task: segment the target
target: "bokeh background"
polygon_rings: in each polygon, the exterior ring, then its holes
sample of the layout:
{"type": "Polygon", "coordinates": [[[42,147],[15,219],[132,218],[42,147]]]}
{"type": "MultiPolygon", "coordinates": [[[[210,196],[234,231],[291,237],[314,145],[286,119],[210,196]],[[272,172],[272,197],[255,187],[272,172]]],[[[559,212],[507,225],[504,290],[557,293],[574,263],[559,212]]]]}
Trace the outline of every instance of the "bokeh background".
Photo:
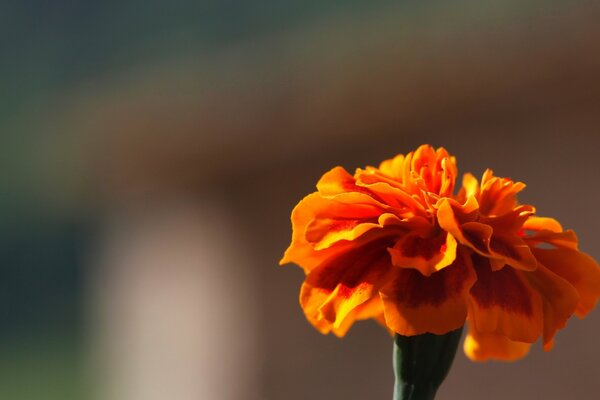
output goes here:
{"type": "MultiPolygon", "coordinates": [[[[537,205],[539,214],[553,216],[580,234],[582,249],[600,259],[600,156],[600,4],[593,0],[385,1],[237,1],[7,1],[0,5],[0,399],[88,400],[221,400],[390,399],[392,390],[391,339],[375,322],[358,323],[343,340],[319,335],[305,320],[296,299],[303,274],[297,267],[276,265],[290,238],[289,212],[298,200],[311,191],[323,171],[340,164],[351,170],[411,150],[423,142],[445,147],[458,157],[460,170],[481,174],[486,167],[529,185],[520,200],[537,205]]],[[[600,390],[600,313],[599,309],[583,321],[575,319],[558,335],[556,349],[546,354],[537,346],[528,358],[513,364],[496,363],[472,364],[460,352],[439,399],[596,399],[600,390]]]]}

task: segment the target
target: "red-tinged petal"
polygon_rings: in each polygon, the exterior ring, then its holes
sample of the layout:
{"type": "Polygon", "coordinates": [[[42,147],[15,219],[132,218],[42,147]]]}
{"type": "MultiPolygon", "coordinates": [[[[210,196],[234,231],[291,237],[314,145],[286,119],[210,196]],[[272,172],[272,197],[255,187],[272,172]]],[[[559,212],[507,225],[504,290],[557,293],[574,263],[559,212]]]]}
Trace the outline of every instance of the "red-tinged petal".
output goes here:
{"type": "MultiPolygon", "coordinates": [[[[376,226],[370,225],[359,228],[355,232],[351,231],[361,223],[375,223],[380,215],[385,212],[386,207],[367,195],[355,192],[343,193],[326,198],[317,192],[307,196],[298,203],[292,212],[291,219],[293,231],[291,243],[280,262],[282,264],[293,262],[299,265],[307,271],[313,268],[325,259],[343,249],[337,248],[326,251],[333,244],[344,240],[344,234],[348,240],[357,237],[376,226]],[[332,227],[332,233],[327,230],[327,226],[332,227]]],[[[344,247],[343,242],[339,247],[344,247]]]]}
{"type": "Polygon", "coordinates": [[[494,333],[506,336],[509,340],[533,343],[542,332],[543,320],[542,300],[539,293],[532,288],[521,272],[510,267],[506,267],[497,271],[492,271],[488,259],[473,252],[472,256],[474,268],[477,274],[477,281],[470,290],[469,313],[472,323],[477,331],[485,333],[494,333]]]}
{"type": "MultiPolygon", "coordinates": [[[[537,267],[537,261],[531,251],[527,243],[517,236],[515,235],[493,234],[490,244],[490,253],[492,257],[502,259],[502,264],[505,263],[514,268],[526,271],[534,271],[537,267]]],[[[500,268],[492,264],[492,270],[498,270],[504,266],[500,264],[500,268]]]]}
{"type": "Polygon", "coordinates": [[[521,205],[516,207],[511,211],[499,216],[492,217],[482,216],[478,221],[491,226],[494,231],[498,231],[507,234],[517,234],[522,229],[524,224],[535,212],[535,207],[528,205],[521,205]]]}
{"type": "Polygon", "coordinates": [[[462,236],[463,240],[462,244],[471,248],[481,254],[487,256],[489,256],[491,252],[490,247],[493,231],[493,229],[488,225],[477,222],[468,222],[461,225],[462,236]]]}
{"type": "MultiPolygon", "coordinates": [[[[438,205],[438,222],[443,229],[455,236],[459,243],[472,249],[481,255],[489,258],[493,270],[500,270],[507,264],[515,268],[529,271],[537,268],[537,263],[526,242],[516,235],[517,228],[514,222],[508,222],[509,218],[520,218],[520,214],[529,212],[529,207],[518,210],[516,214],[508,213],[507,216],[479,219],[487,223],[475,222],[477,210],[467,213],[464,208],[457,203],[447,199],[442,199],[438,205]],[[498,228],[496,231],[490,223],[496,223],[498,228]]],[[[466,210],[472,210],[471,206],[466,210]]]]}
{"type": "Polygon", "coordinates": [[[458,257],[453,264],[427,277],[414,269],[399,268],[393,267],[388,283],[380,290],[383,303],[385,319],[388,327],[399,334],[409,336],[426,333],[443,334],[459,328],[464,324],[467,313],[467,299],[469,291],[475,280],[475,274],[469,261],[459,253],[458,257]]]}
{"type": "Polygon", "coordinates": [[[584,253],[571,248],[563,247],[558,247],[550,249],[544,249],[535,247],[531,249],[537,260],[555,274],[569,282],[577,291],[579,295],[579,302],[575,310],[575,314],[580,317],[584,317],[587,313],[593,309],[600,297],[600,268],[597,262],[591,257],[584,253]]]}
{"type": "Polygon", "coordinates": [[[414,268],[424,275],[429,276],[433,273],[439,271],[453,263],[456,258],[457,243],[451,234],[446,233],[433,238],[423,238],[416,234],[408,234],[403,236],[393,247],[388,249],[394,266],[404,268],[414,268]]]}
{"type": "Polygon", "coordinates": [[[506,361],[515,361],[527,355],[532,344],[517,341],[513,341],[502,335],[493,333],[485,333],[479,332],[471,326],[464,342],[463,348],[467,357],[473,361],[485,361],[489,360],[506,361]]]}
{"type": "Polygon", "coordinates": [[[477,253],[487,258],[493,271],[502,269],[507,263],[506,257],[498,253],[494,252],[491,248],[493,229],[488,225],[477,222],[467,222],[461,226],[461,237],[458,238],[464,246],[469,247],[477,253]]]}
{"type": "Polygon", "coordinates": [[[435,207],[437,210],[437,217],[442,228],[448,231],[453,230],[460,231],[460,225],[464,223],[477,221],[479,216],[478,211],[479,206],[477,200],[473,197],[469,197],[464,204],[462,204],[455,200],[443,197],[438,201],[435,207]]]}
{"type": "Polygon", "coordinates": [[[320,250],[325,249],[342,240],[351,241],[356,239],[372,229],[381,228],[377,222],[364,222],[360,220],[352,219],[343,219],[321,218],[315,219],[307,226],[306,233],[306,238],[309,243],[313,244],[315,250],[320,250]]]}
{"type": "Polygon", "coordinates": [[[461,227],[462,223],[472,222],[477,219],[477,201],[472,197],[470,196],[468,205],[463,206],[459,203],[453,200],[446,198],[442,198],[437,204],[437,215],[438,223],[442,229],[451,234],[463,245],[468,245],[469,242],[463,234],[461,227]]]}
{"type": "Polygon", "coordinates": [[[548,351],[552,348],[553,339],[558,329],[562,329],[575,310],[579,301],[579,295],[575,288],[567,281],[540,264],[536,270],[525,274],[531,284],[541,295],[543,303],[544,324],[543,333],[543,341],[544,349],[548,351]]]}
{"type": "Polygon", "coordinates": [[[300,298],[301,305],[309,321],[322,332],[326,333],[333,329],[338,334],[344,333],[358,316],[355,309],[377,295],[378,288],[384,281],[390,267],[389,258],[385,252],[385,242],[374,242],[355,248],[329,260],[309,273],[302,287],[300,298]]]}

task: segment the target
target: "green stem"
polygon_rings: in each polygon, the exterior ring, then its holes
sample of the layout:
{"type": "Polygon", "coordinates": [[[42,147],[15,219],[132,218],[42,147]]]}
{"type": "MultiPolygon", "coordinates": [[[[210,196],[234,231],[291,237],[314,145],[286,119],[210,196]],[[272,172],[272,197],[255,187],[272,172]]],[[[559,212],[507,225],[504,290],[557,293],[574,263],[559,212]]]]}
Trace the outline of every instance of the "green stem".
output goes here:
{"type": "Polygon", "coordinates": [[[395,378],[394,396],[392,400],[433,400],[439,387],[449,372],[460,340],[463,327],[443,335],[425,334],[414,336],[404,336],[396,334],[394,340],[394,350],[393,359],[395,378]]]}

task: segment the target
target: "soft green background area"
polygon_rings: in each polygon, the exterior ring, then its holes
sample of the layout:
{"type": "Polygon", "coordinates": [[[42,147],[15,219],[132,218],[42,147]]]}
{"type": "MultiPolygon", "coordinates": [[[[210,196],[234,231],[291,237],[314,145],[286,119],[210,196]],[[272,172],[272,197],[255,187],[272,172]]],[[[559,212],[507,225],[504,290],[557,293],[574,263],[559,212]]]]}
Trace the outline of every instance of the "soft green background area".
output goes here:
{"type": "Polygon", "coordinates": [[[87,398],[82,354],[81,338],[75,327],[70,330],[65,327],[65,332],[49,333],[46,328],[30,333],[25,333],[16,338],[1,338],[4,349],[1,354],[0,367],[0,397],[8,399],[43,399],[54,400],[87,398]]]}

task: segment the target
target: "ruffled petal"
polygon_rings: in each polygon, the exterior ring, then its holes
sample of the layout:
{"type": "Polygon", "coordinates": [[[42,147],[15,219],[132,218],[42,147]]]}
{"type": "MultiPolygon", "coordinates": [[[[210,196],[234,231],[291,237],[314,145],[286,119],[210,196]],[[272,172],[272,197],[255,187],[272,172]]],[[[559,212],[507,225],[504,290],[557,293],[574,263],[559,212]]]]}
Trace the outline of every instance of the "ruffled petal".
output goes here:
{"type": "Polygon", "coordinates": [[[349,218],[344,218],[316,217],[307,225],[305,236],[307,241],[312,244],[315,250],[320,250],[325,249],[342,240],[351,241],[356,239],[372,229],[381,227],[374,218],[365,220],[349,218]],[[372,222],[364,222],[366,221],[374,221],[372,222]]]}
{"type": "Polygon", "coordinates": [[[552,348],[554,336],[558,330],[563,328],[575,310],[579,301],[579,295],[573,286],[567,281],[540,264],[536,270],[525,274],[531,284],[540,294],[542,298],[543,304],[544,325],[543,330],[543,345],[546,352],[552,348]]]}
{"type": "Polygon", "coordinates": [[[397,186],[413,194],[417,194],[422,191],[434,193],[441,196],[451,196],[453,191],[457,172],[456,159],[448,154],[448,152],[443,148],[434,149],[431,145],[422,145],[413,152],[408,153],[406,156],[399,155],[392,159],[386,160],[381,163],[378,168],[369,167],[366,172],[377,174],[381,181],[393,181],[392,186],[397,186]]]}
{"type": "Polygon", "coordinates": [[[338,166],[325,173],[317,183],[317,189],[323,196],[331,196],[355,190],[355,178],[343,168],[338,166]]]}
{"type": "MultiPolygon", "coordinates": [[[[491,238],[489,245],[490,250],[489,253],[491,257],[502,260],[502,264],[506,264],[516,269],[527,271],[534,271],[537,267],[537,261],[526,242],[516,235],[510,235],[499,233],[494,233],[491,238]]],[[[500,269],[498,267],[492,266],[494,270],[500,269]]],[[[499,265],[501,269],[504,265],[499,265]]]]}
{"type": "Polygon", "coordinates": [[[474,268],[477,274],[477,281],[470,290],[469,313],[475,329],[483,333],[494,333],[505,336],[511,340],[532,343],[542,334],[543,320],[542,300],[539,293],[531,287],[523,273],[510,267],[506,267],[497,271],[493,271],[490,265],[489,260],[473,252],[472,256],[474,268]]]}
{"type": "Polygon", "coordinates": [[[393,336],[393,332],[386,326],[383,311],[382,301],[379,296],[375,296],[366,302],[353,309],[343,321],[339,327],[332,327],[331,332],[339,337],[343,337],[347,332],[355,321],[373,319],[384,328],[393,336]]]}
{"type": "Polygon", "coordinates": [[[378,295],[378,288],[385,282],[385,278],[390,269],[389,257],[385,252],[385,242],[375,242],[367,245],[355,248],[329,260],[309,273],[302,287],[300,295],[300,303],[309,321],[324,334],[332,330],[339,335],[343,335],[354,321],[370,310],[362,310],[362,315],[359,307],[378,295]]]}
{"type": "Polygon", "coordinates": [[[420,202],[418,198],[405,191],[405,190],[394,185],[390,179],[382,176],[376,172],[365,171],[358,169],[356,176],[357,176],[356,185],[364,190],[366,190],[386,204],[394,208],[397,214],[406,216],[415,215],[426,215],[426,207],[420,202]]]}
{"type": "Polygon", "coordinates": [[[517,203],[516,195],[527,186],[521,182],[514,182],[508,178],[504,178],[494,177],[492,171],[489,169],[485,171],[482,179],[480,191],[478,198],[480,206],[480,212],[487,216],[498,216],[510,212],[516,207],[517,203]]]}
{"type": "Polygon", "coordinates": [[[352,192],[338,194],[329,198],[325,198],[318,192],[307,196],[297,204],[292,212],[291,219],[293,230],[291,243],[280,262],[282,264],[293,262],[301,266],[305,271],[309,271],[325,259],[344,250],[348,245],[347,241],[353,240],[374,228],[379,227],[377,218],[386,212],[386,208],[375,200],[365,194],[352,192]]]}
{"type": "Polygon", "coordinates": [[[457,202],[446,199],[441,200],[438,205],[438,220],[441,227],[454,236],[461,244],[470,248],[479,254],[490,259],[492,270],[502,269],[506,264],[515,268],[528,271],[535,270],[537,263],[527,244],[516,234],[531,211],[530,207],[517,208],[514,213],[510,212],[501,217],[487,218],[479,218],[475,199],[470,197],[468,201],[472,203],[462,206],[457,202]]]}
{"type": "Polygon", "coordinates": [[[512,210],[502,215],[491,217],[481,215],[479,221],[491,226],[495,231],[513,235],[518,233],[522,228],[525,222],[531,219],[533,214],[535,213],[535,207],[528,205],[519,205],[512,210]]]}
{"type": "Polygon", "coordinates": [[[466,203],[463,205],[454,200],[448,198],[444,198],[439,201],[436,206],[438,223],[442,229],[451,234],[462,244],[471,247],[473,246],[464,234],[463,236],[462,226],[466,223],[471,223],[476,222],[478,215],[478,205],[477,200],[473,197],[469,197],[466,203]]]}
{"type": "Polygon", "coordinates": [[[515,361],[527,355],[532,344],[521,342],[513,341],[502,335],[493,333],[483,333],[478,331],[471,326],[463,344],[464,351],[468,358],[474,361],[485,361],[489,360],[506,361],[515,361]]]}
{"type": "Polygon", "coordinates": [[[427,277],[414,269],[393,267],[388,283],[380,290],[383,303],[385,319],[388,327],[399,334],[408,336],[426,333],[443,334],[459,328],[464,324],[467,314],[467,299],[469,291],[475,280],[475,274],[468,258],[459,253],[453,264],[427,277]]]}
{"type": "Polygon", "coordinates": [[[536,258],[546,267],[552,272],[567,281],[575,288],[579,295],[579,301],[576,306],[575,313],[578,317],[583,317],[594,308],[600,296],[600,268],[597,262],[585,253],[566,247],[558,247],[549,249],[533,247],[532,250],[536,258]]]}
{"type": "Polygon", "coordinates": [[[388,249],[394,266],[404,268],[413,268],[419,271],[422,275],[428,276],[452,264],[456,257],[457,243],[452,234],[445,233],[432,238],[428,237],[424,238],[416,234],[408,234],[403,236],[393,247],[388,249]]]}
{"type": "Polygon", "coordinates": [[[417,148],[410,161],[410,169],[417,174],[424,185],[424,190],[444,196],[450,196],[453,190],[457,171],[455,160],[449,156],[448,152],[442,148],[435,150],[432,146],[424,145],[417,148]]]}
{"type": "Polygon", "coordinates": [[[291,244],[286,250],[279,264],[295,263],[302,267],[307,273],[325,260],[344,251],[353,245],[348,242],[339,244],[320,251],[315,250],[313,244],[309,243],[305,234],[308,225],[314,218],[314,209],[323,203],[323,199],[319,193],[314,193],[305,197],[294,209],[291,216],[292,226],[293,227],[291,244]]]}
{"type": "Polygon", "coordinates": [[[370,191],[366,188],[357,184],[355,177],[351,175],[342,167],[335,167],[323,175],[316,185],[318,192],[323,198],[335,200],[340,203],[351,204],[356,204],[371,205],[383,209],[391,209],[390,205],[383,199],[378,197],[377,194],[370,191]]]}

